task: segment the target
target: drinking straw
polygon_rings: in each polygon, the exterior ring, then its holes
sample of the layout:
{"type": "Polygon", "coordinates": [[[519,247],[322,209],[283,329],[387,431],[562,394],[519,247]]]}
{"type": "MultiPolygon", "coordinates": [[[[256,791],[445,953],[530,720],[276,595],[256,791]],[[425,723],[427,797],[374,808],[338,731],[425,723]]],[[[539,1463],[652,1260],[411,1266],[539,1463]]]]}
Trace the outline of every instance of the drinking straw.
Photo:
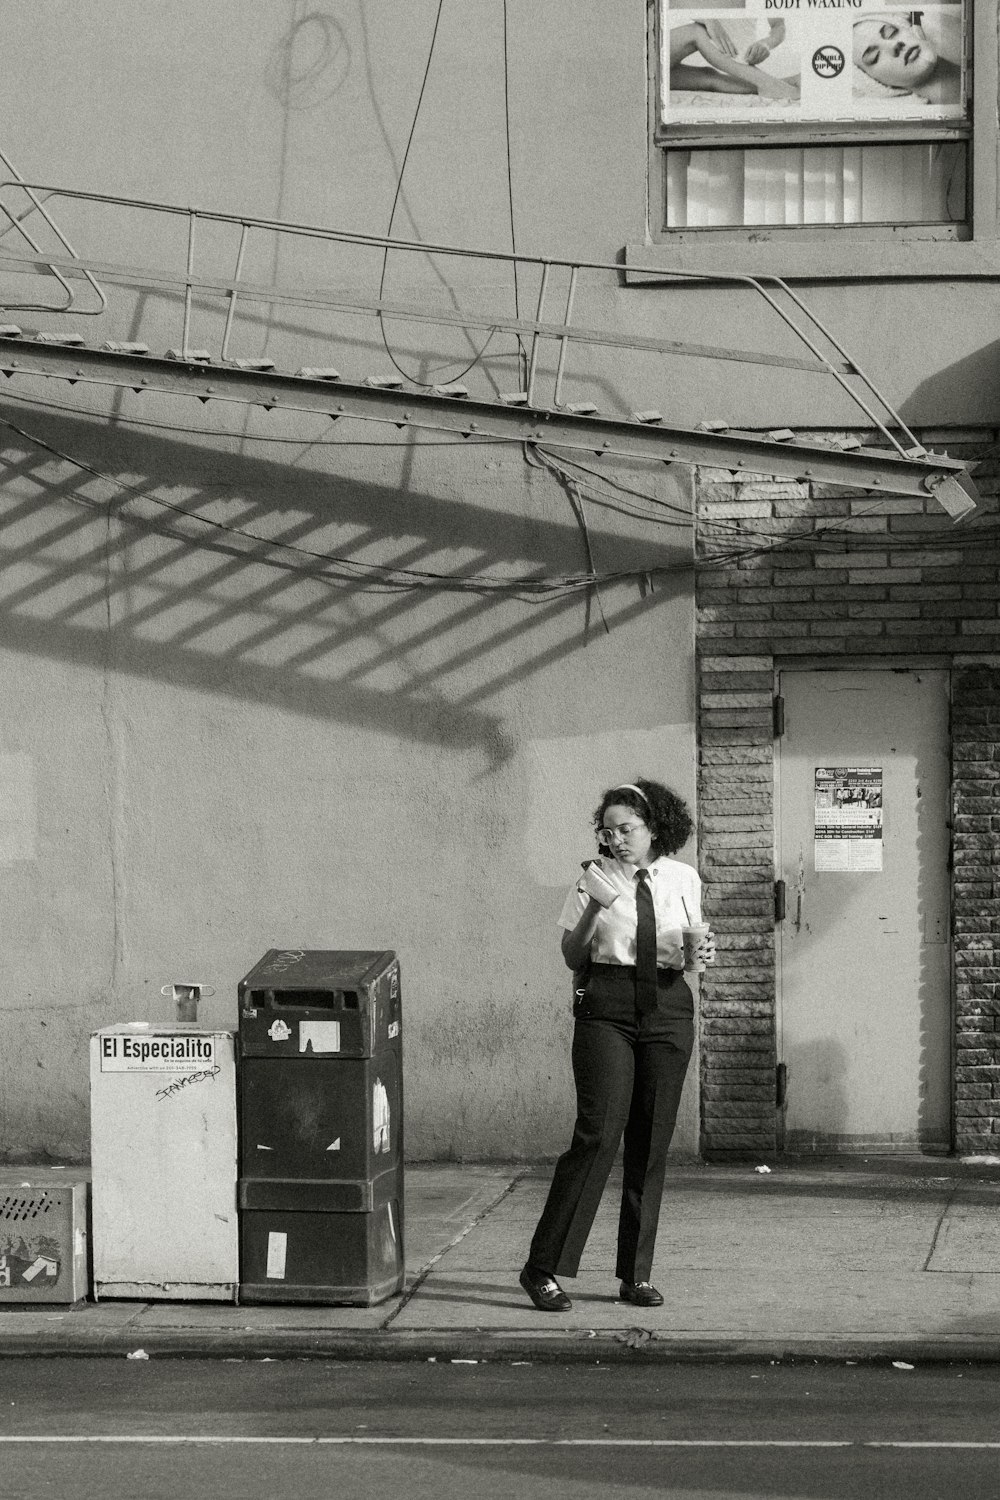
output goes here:
{"type": "Polygon", "coordinates": [[[681,898],[682,905],[684,910],[688,925],[690,926],[692,925],[690,915],[683,896],[681,898]]]}

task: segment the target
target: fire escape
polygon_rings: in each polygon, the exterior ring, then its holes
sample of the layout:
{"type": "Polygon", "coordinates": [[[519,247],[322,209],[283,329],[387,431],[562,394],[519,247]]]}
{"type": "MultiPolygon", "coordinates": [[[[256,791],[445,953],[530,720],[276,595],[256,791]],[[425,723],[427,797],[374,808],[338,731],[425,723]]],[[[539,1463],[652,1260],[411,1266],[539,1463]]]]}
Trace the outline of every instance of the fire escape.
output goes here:
{"type": "MultiPolygon", "coordinates": [[[[0,304],[11,321],[0,324],[0,376],[30,392],[39,380],[326,416],[546,448],[564,453],[714,468],[738,477],[750,475],[845,486],[872,494],[932,497],[955,521],[975,510],[977,495],[965,464],[922,446],[878,388],[794,289],[778,278],[712,274],[711,282],[754,302],[780,332],[787,352],[767,352],[655,337],[577,322],[575,308],[588,281],[621,281],[625,268],[614,264],[503,253],[360,234],[335,228],[84,191],[25,180],[0,152],[7,176],[0,184],[0,304]],[[805,439],[789,430],[739,431],[717,418],[684,427],[671,420],[669,381],[655,378],[635,410],[601,410],[608,391],[594,377],[593,399],[583,399],[595,350],[644,362],[723,361],[743,369],[817,376],[830,384],[854,419],[841,425],[865,431],[866,438],[805,439]],[[432,334],[448,330],[507,354],[505,368],[519,371],[514,390],[500,391],[487,353],[471,362],[464,383],[427,384],[348,366],[392,325],[423,326],[432,334]],[[458,307],[449,276],[450,306],[387,299],[378,292],[354,292],[358,264],[384,268],[388,256],[428,258],[457,272],[455,281],[517,276],[534,308],[533,317],[458,307]],[[260,341],[277,309],[295,309],[323,323],[331,362],[281,370],[258,347],[234,349],[249,331],[260,341]],[[184,264],[159,268],[79,254],[54,214],[83,224],[89,239],[120,246],[133,232],[139,243],[180,251],[184,264]],[[121,332],[129,312],[146,296],[176,309],[176,341],[159,351],[121,332]],[[323,286],[303,288],[293,278],[260,280],[247,274],[249,259],[274,265],[307,242],[311,259],[328,255],[332,278],[323,286]],[[14,294],[28,277],[57,293],[52,300],[28,300],[14,294]],[[56,326],[30,332],[12,319],[39,313],[56,326]],[[220,245],[232,268],[219,273],[220,245]],[[575,399],[565,399],[571,364],[575,399]]],[[[668,278],[679,287],[705,283],[697,271],[671,271],[668,278]]],[[[645,271],[663,281],[662,267],[645,271]]]]}

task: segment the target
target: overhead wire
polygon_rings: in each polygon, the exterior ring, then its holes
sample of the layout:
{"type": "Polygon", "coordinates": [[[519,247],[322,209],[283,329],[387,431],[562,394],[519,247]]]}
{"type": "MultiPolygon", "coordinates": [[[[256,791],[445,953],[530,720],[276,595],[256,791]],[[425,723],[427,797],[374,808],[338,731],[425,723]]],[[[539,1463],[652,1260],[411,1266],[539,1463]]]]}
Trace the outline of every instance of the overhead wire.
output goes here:
{"type": "MultiPolygon", "coordinates": [[[[580,486],[573,476],[548,459],[548,455],[543,453],[541,457],[541,465],[556,476],[568,498],[580,528],[591,575],[596,578],[596,566],[583,497],[580,486]]],[[[604,609],[599,586],[595,581],[593,592],[605,631],[610,635],[610,630],[604,609]]],[[[530,458],[531,443],[524,445],[524,456],[529,463],[536,462],[530,458]]],[[[588,602],[588,623],[589,621],[589,600],[588,602]]]]}
{"type": "MultiPolygon", "coordinates": [[[[329,439],[272,435],[232,429],[201,427],[195,429],[179,423],[162,422],[142,416],[126,416],[116,412],[114,416],[115,424],[147,427],[188,436],[232,437],[242,443],[246,441],[317,448],[363,447],[379,448],[410,447],[414,439],[329,439]]],[[[510,443],[510,438],[474,433],[467,438],[461,433],[449,438],[420,438],[420,446],[463,447],[490,446],[510,443]]],[[[102,412],[82,413],[80,407],[5,390],[0,401],[15,401],[76,416],[91,415],[100,419],[110,415],[102,412]]],[[[326,414],[317,412],[324,421],[328,420],[326,414]]]]}
{"type": "MultiPolygon", "coordinates": [[[[656,519],[658,524],[677,527],[690,525],[690,510],[623,483],[610,473],[602,474],[567,454],[555,455],[542,445],[525,443],[518,439],[476,433],[439,438],[419,437],[419,446],[455,448],[510,445],[516,441],[521,448],[545,457],[546,465],[557,475],[571,477],[570,470],[578,469],[588,475],[591,482],[583,487],[587,500],[646,521],[656,519]],[[650,509],[641,511],[622,503],[619,494],[644,501],[650,509]],[[598,484],[614,492],[611,496],[602,494],[598,484]]],[[[130,425],[187,436],[238,437],[240,441],[329,449],[357,447],[374,449],[411,447],[414,439],[329,439],[276,435],[246,431],[237,434],[231,429],[199,426],[194,432],[189,426],[118,412],[115,417],[116,425],[130,425]]],[[[32,395],[7,391],[2,400],[17,402],[35,408],[80,416],[80,407],[32,395]]],[[[527,451],[523,454],[527,462],[532,462],[527,451]]],[[[89,413],[98,419],[105,414],[89,413]]],[[[359,421],[373,419],[357,417],[359,421]]]]}
{"type": "MultiPolygon", "coordinates": [[[[752,520],[709,518],[712,530],[731,533],[732,538],[758,539],[762,550],[772,550],[797,544],[822,545],[825,537],[847,538],[846,545],[852,545],[851,538],[856,537],[858,546],[870,547],[877,538],[867,531],[851,532],[853,522],[881,512],[887,497],[879,496],[863,509],[848,517],[823,519],[823,524],[817,528],[796,530],[775,539],[772,533],[754,526],[752,520]]],[[[581,471],[604,485],[645,502],[656,509],[675,514],[680,520],[663,524],[691,524],[693,517],[690,509],[677,505],[623,482],[613,474],[603,473],[569,454],[548,455],[549,460],[558,466],[581,471]]],[[[905,533],[890,533],[892,540],[912,547],[927,547],[928,536],[905,538],[905,533]]],[[[964,545],[960,535],[954,534],[949,523],[942,518],[941,538],[956,546],[964,545]]],[[[869,498],[871,491],[844,494],[845,499],[869,498]]],[[[939,534],[935,531],[931,539],[937,547],[939,534]]],[[[540,445],[534,445],[538,452],[544,451],[540,445]]]]}
{"type": "MultiPolygon", "coordinates": [[[[395,593],[419,590],[510,597],[527,603],[596,591],[603,586],[631,582],[646,590],[655,578],[695,573],[694,557],[667,563],[597,571],[587,534],[589,572],[537,573],[506,578],[487,574],[458,574],[364,562],[347,556],[320,551],[205,516],[105,472],[3,417],[0,424],[38,449],[107,484],[120,493],[176,515],[186,523],[200,526],[217,539],[232,538],[255,549],[252,560],[286,568],[292,565],[271,554],[284,553],[295,559],[294,570],[298,575],[331,586],[349,586],[359,592],[395,593]]],[[[791,539],[783,537],[701,556],[697,566],[707,571],[726,569],[786,549],[791,539]]],[[[118,519],[189,545],[212,545],[183,531],[119,509],[118,519]]],[[[967,531],[964,536],[946,533],[929,539],[925,533],[905,541],[904,547],[937,549],[946,541],[955,547],[968,546],[972,539],[967,531]]],[[[1000,523],[977,526],[975,540],[1000,540],[1000,523]]],[[[821,542],[823,533],[800,533],[791,542],[821,542]]],[[[106,507],[71,495],[60,495],[62,499],[91,508],[106,507]]],[[[870,533],[857,537],[858,545],[874,545],[870,533]]],[[[570,495],[576,507],[581,497],[570,495]]]]}
{"type": "MultiPolygon", "coordinates": [[[[776,537],[747,523],[728,523],[727,530],[734,524],[739,528],[738,534],[753,545],[707,553],[700,560],[707,563],[726,562],[742,556],[757,557],[784,550],[820,551],[829,554],[840,551],[847,555],[854,551],[886,550],[902,552],[950,549],[963,550],[983,540],[1000,540],[1000,523],[985,517],[968,522],[961,530],[956,530],[952,522],[942,515],[940,529],[912,531],[861,531],[851,528],[853,521],[878,513],[885,496],[857,516],[831,519],[811,530],[799,530],[776,537]]],[[[711,522],[713,528],[727,524],[722,522],[711,522]]]]}
{"type": "MultiPolygon", "coordinates": [[[[850,531],[852,517],[829,521],[819,529],[801,529],[776,538],[739,519],[711,522],[714,531],[724,528],[730,534],[723,545],[701,552],[698,566],[715,570],[798,547],[830,553],[836,550],[868,549],[879,544],[898,551],[967,548],[973,535],[979,543],[1000,540],[1000,521],[985,518],[957,531],[943,522],[941,531],[873,533],[850,531]]],[[[609,489],[643,501],[656,512],[667,512],[660,524],[676,527],[692,525],[691,512],[622,482],[614,474],[601,473],[565,454],[556,457],[539,444],[520,444],[528,462],[547,466],[564,487],[567,479],[580,483],[572,472],[575,468],[609,489]]],[[[93,468],[7,421],[7,426],[61,458],[122,489],[124,483],[93,468]]],[[[610,505],[621,512],[647,521],[653,517],[617,504],[590,482],[579,487],[579,494],[600,505],[610,505]]],[[[600,584],[625,575],[596,573],[560,576],[559,588],[571,577],[573,587],[587,587],[587,580],[600,584]]],[[[677,571],[673,566],[647,566],[625,571],[630,576],[641,579],[662,571],[677,571]]],[[[188,434],[191,429],[137,417],[135,422],[188,434]]],[[[15,397],[49,409],[72,411],[77,409],[39,399],[15,397]]],[[[878,511],[886,497],[878,497],[861,513],[862,517],[878,511]]],[[[154,504],[170,505],[161,498],[139,489],[136,493],[154,504]]],[[[179,512],[189,519],[210,525],[208,520],[180,507],[179,512]]],[[[250,532],[245,539],[270,545],[279,545],[250,532]]],[[[368,444],[359,439],[357,446],[405,446],[396,442],[368,444]]],[[[437,446],[456,446],[455,440],[430,440],[437,446]]],[[[271,439],[261,435],[260,441],[309,442],[295,439],[271,439]]],[[[579,523],[576,497],[569,496],[579,523]]],[[[229,435],[225,430],[212,429],[210,434],[229,435]]],[[[455,575],[433,575],[438,579],[454,579],[455,575]]],[[[213,523],[242,535],[239,529],[213,523]]],[[[498,586],[499,580],[490,580],[490,587],[498,586]]],[[[484,440],[502,442],[508,439],[484,440]]]]}
{"type": "MultiPolygon", "coordinates": [[[[560,474],[578,467],[608,488],[625,496],[645,501],[650,508],[643,510],[622,503],[619,494],[604,495],[594,483],[582,486],[586,499],[598,505],[640,519],[671,527],[685,527],[691,523],[691,511],[649,493],[621,483],[611,474],[601,474],[566,455],[558,457],[540,445],[506,437],[474,433],[467,437],[463,434],[440,438],[418,437],[418,446],[456,448],[517,445],[545,457],[548,467],[560,474]]],[[[286,445],[315,449],[365,448],[376,450],[411,447],[415,436],[404,439],[329,439],[275,435],[257,432],[199,426],[196,430],[180,423],[163,422],[149,417],[119,413],[115,415],[116,425],[129,425],[186,436],[233,438],[265,444],[286,445]]],[[[80,416],[80,407],[35,396],[6,391],[0,400],[20,403],[35,408],[80,416]]],[[[82,413],[100,419],[105,412],[82,413]]],[[[525,452],[526,461],[533,462],[525,452]]]]}
{"type": "MultiPolygon", "coordinates": [[[[208,517],[100,470],[4,417],[0,424],[40,450],[107,484],[123,494],[168,511],[217,534],[235,537],[261,548],[292,553],[322,567],[302,568],[304,575],[329,583],[349,583],[373,592],[400,591],[422,588],[438,591],[496,595],[505,594],[524,600],[547,599],[589,590],[602,584],[644,580],[655,574],[674,573],[689,570],[691,563],[611,570],[600,573],[532,574],[506,578],[482,574],[448,574],[387,564],[366,563],[341,555],[321,552],[208,517]]],[[[143,518],[119,511],[119,518],[158,531],[164,531],[143,518]]],[[[186,533],[171,528],[163,533],[191,544],[193,539],[186,533]]],[[[91,503],[76,496],[64,495],[59,497],[92,508],[91,503]]]]}
{"type": "MultiPolygon", "coordinates": [[[[542,444],[526,444],[508,437],[475,434],[440,438],[419,437],[420,446],[455,448],[510,445],[514,441],[545,459],[556,472],[577,471],[586,474],[591,482],[583,491],[590,502],[604,504],[601,487],[644,502],[650,511],[626,511],[647,520],[656,516],[661,525],[686,526],[692,522],[691,510],[624,482],[611,472],[600,472],[565,451],[555,455],[542,444]],[[678,519],[670,520],[659,516],[660,511],[678,519]]],[[[269,444],[331,449],[355,447],[376,449],[409,447],[414,439],[328,439],[239,432],[224,428],[192,427],[178,423],[162,422],[152,418],[118,413],[115,423],[149,428],[187,436],[232,437],[269,444]]],[[[854,516],[829,520],[819,529],[792,532],[770,543],[774,547],[791,545],[799,541],[819,545],[827,535],[849,536],[852,521],[878,514],[887,497],[881,495],[854,516]]],[[[959,533],[942,521],[942,531],[924,537],[892,533],[893,544],[925,548],[930,540],[937,545],[963,546],[968,525],[959,533]]],[[[2,399],[44,409],[80,416],[80,407],[6,390],[2,399]]],[[[768,539],[768,534],[755,529],[750,522],[737,519],[711,521],[713,528],[732,532],[734,537],[768,539]]],[[[872,545],[872,533],[856,533],[859,545],[872,545]]],[[[870,491],[844,495],[845,499],[868,498],[870,491]]],[[[986,518],[976,523],[977,534],[982,534],[987,525],[986,518]]]]}
{"type": "MultiPolygon", "coordinates": [[[[656,511],[663,511],[681,518],[677,521],[666,521],[662,524],[689,525],[692,519],[691,509],[672,503],[646,491],[639,490],[620,481],[613,474],[603,473],[583,463],[567,453],[553,454],[543,444],[525,444],[545,457],[549,464],[559,470],[578,470],[608,487],[630,497],[644,501],[656,511]]],[[[592,494],[589,498],[597,498],[592,494]]]]}
{"type": "MultiPolygon", "coordinates": [[[[884,504],[885,497],[879,497],[854,516],[825,520],[818,528],[794,530],[778,537],[744,519],[708,519],[713,531],[727,533],[727,543],[744,542],[742,547],[729,546],[700,554],[699,563],[704,566],[730,565],[735,561],[755,558],[800,545],[816,550],[833,551],[838,545],[871,548],[883,535],[851,530],[852,523],[878,513],[884,504]]],[[[612,474],[603,474],[569,455],[546,455],[548,461],[556,470],[576,469],[605,485],[645,501],[653,507],[671,512],[682,519],[664,520],[662,524],[678,526],[691,525],[694,519],[690,511],[624,483],[612,474]]],[[[889,546],[918,549],[943,542],[958,547],[969,544],[942,518],[942,532],[909,535],[897,532],[883,534],[889,546]]],[[[843,498],[867,498],[868,492],[843,498]]],[[[591,489],[587,498],[601,502],[591,489]]],[[[533,445],[538,453],[546,452],[540,445],[533,445]]],[[[981,522],[976,535],[982,535],[983,527],[981,522]]]]}
{"type": "MultiPolygon", "coordinates": [[[[970,522],[958,532],[942,518],[941,529],[930,532],[858,532],[851,529],[853,522],[879,513],[887,497],[878,496],[854,516],[826,520],[822,526],[788,532],[778,537],[739,518],[709,520],[713,533],[728,533],[727,541],[744,543],[702,552],[699,562],[704,566],[721,566],[799,546],[826,551],[870,548],[880,541],[898,550],[959,549],[969,546],[970,522]]],[[[517,441],[528,463],[533,451],[562,483],[576,471],[589,477],[580,492],[590,501],[645,520],[657,519],[658,524],[679,527],[693,524],[690,510],[622,481],[612,473],[598,471],[567,453],[553,454],[542,445],[517,441]],[[601,492],[600,487],[643,502],[650,510],[638,511],[601,492]]],[[[259,442],[314,447],[403,448],[412,440],[318,439],[250,433],[240,435],[259,442]]],[[[464,437],[420,438],[421,446],[459,447],[511,444],[512,439],[473,434],[468,441],[464,437]]],[[[184,425],[119,414],[116,421],[190,436],[192,430],[184,425]]],[[[4,398],[48,410],[77,414],[80,408],[42,398],[7,392],[4,398]]],[[[1000,537],[1000,521],[983,517],[971,523],[975,536],[983,541],[1000,537]]],[[[235,435],[227,429],[198,428],[200,435],[226,437],[235,435]]],[[[845,499],[869,498],[871,491],[845,495],[845,499]]]]}
{"type": "Polygon", "coordinates": [[[743,548],[701,552],[699,563],[703,566],[728,566],[737,561],[756,559],[784,550],[800,549],[804,551],[831,553],[878,549],[900,552],[948,549],[965,550],[972,540],[1000,540],[1000,521],[981,513],[959,530],[943,515],[934,530],[915,529],[911,531],[890,529],[892,513],[885,509],[886,501],[896,497],[864,490],[845,493],[841,498],[848,500],[869,500],[868,504],[848,516],[820,519],[820,523],[775,537],[773,533],[737,518],[729,520],[706,518],[713,531],[731,532],[747,540],[756,539],[756,545],[743,548]],[[878,515],[886,517],[887,525],[884,531],[858,530],[856,523],[878,515]]]}
{"type": "MultiPolygon", "coordinates": [[[[504,108],[506,152],[506,167],[510,229],[511,251],[513,256],[512,265],[515,317],[520,320],[520,312],[517,252],[512,174],[509,68],[508,0],[503,0],[502,12],[503,26],[503,48],[504,108]]],[[[526,378],[527,357],[522,336],[517,334],[520,379],[523,383],[526,378]]]]}
{"type": "MultiPolygon", "coordinates": [[[[404,176],[430,72],[445,0],[439,0],[433,26],[423,75],[397,180],[386,233],[387,238],[391,238],[395,214],[402,191],[404,176]]],[[[394,367],[405,378],[426,390],[434,383],[421,380],[403,367],[393,353],[388,341],[383,313],[379,310],[377,316],[382,341],[385,351],[394,367]]],[[[483,343],[468,363],[460,370],[450,376],[452,382],[459,380],[479,363],[497,331],[492,327],[483,343]]],[[[382,300],[388,268],[389,245],[384,248],[379,288],[379,302],[382,300]]]]}

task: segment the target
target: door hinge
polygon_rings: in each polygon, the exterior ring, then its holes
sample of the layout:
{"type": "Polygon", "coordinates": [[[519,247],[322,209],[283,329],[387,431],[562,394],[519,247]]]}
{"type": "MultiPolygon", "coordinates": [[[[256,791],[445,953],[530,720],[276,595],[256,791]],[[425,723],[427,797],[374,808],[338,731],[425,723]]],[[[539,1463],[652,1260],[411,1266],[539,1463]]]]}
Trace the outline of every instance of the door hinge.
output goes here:
{"type": "Polygon", "coordinates": [[[775,739],[783,737],[785,728],[784,699],[782,695],[775,695],[772,701],[773,735],[775,739]]]}
{"type": "Polygon", "coordinates": [[[783,1108],[786,1102],[787,1092],[787,1064],[783,1062],[779,1062],[776,1068],[776,1108],[783,1108]]]}
{"type": "Polygon", "coordinates": [[[783,879],[779,879],[774,882],[774,920],[776,924],[781,922],[785,919],[786,911],[786,884],[783,879]]]}

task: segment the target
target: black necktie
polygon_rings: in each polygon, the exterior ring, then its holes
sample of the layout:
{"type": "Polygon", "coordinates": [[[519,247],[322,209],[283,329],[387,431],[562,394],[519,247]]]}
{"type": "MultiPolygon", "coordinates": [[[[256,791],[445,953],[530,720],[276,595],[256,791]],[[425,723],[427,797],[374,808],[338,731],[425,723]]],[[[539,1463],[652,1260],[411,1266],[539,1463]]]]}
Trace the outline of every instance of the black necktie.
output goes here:
{"type": "Polygon", "coordinates": [[[654,1009],[657,1003],[657,950],[656,925],[652,894],[646,869],[642,868],[637,873],[636,901],[637,913],[636,958],[636,1005],[639,1012],[644,1013],[654,1009]]]}

